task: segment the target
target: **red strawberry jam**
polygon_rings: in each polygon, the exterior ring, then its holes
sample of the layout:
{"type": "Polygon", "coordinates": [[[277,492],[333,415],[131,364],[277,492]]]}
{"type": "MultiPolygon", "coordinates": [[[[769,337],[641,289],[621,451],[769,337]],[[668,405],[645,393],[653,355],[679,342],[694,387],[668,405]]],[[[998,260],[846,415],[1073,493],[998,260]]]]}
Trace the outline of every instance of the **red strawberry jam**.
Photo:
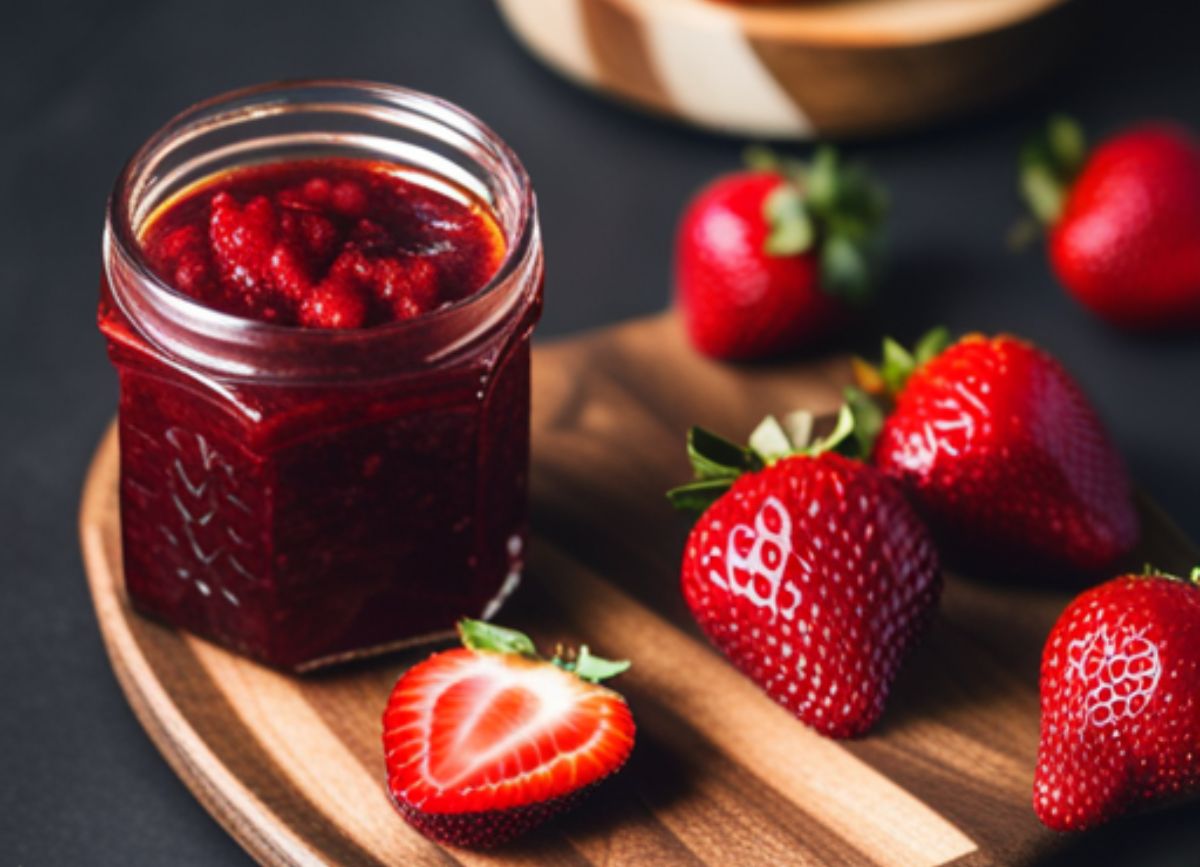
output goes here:
{"type": "Polygon", "coordinates": [[[129,596],[138,609],[279,667],[300,668],[418,640],[449,629],[461,615],[489,616],[519,574],[525,527],[529,402],[529,333],[540,309],[541,248],[528,260],[521,285],[490,284],[506,256],[506,234],[490,207],[447,180],[386,163],[331,158],[269,163],[233,169],[196,181],[161,204],[131,233],[138,250],[108,249],[99,321],[120,376],[121,491],[125,574],[129,596]],[[170,290],[229,316],[210,327],[201,312],[178,312],[170,290]],[[125,255],[149,271],[122,265],[125,255]]]}
{"type": "Polygon", "coordinates": [[[471,295],[491,278],[504,254],[504,239],[493,217],[481,203],[448,195],[425,177],[384,164],[328,159],[243,168],[210,178],[163,205],[140,235],[143,251],[157,275],[174,288],[215,309],[276,324],[339,329],[368,327],[412,318],[471,295]]]}

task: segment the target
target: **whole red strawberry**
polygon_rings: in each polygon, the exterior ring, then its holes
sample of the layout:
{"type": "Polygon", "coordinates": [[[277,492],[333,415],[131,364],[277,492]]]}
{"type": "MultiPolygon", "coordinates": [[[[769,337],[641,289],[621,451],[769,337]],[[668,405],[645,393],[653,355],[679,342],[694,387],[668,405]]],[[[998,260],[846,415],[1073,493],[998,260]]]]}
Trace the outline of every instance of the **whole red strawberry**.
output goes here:
{"type": "Polygon", "coordinates": [[[388,790],[399,811],[415,828],[436,841],[459,846],[485,848],[509,841],[576,803],[587,790],[619,769],[632,751],[635,730],[632,716],[622,696],[596,683],[628,669],[628,663],[608,661],[591,655],[585,645],[574,658],[546,660],[538,656],[531,640],[525,634],[466,619],[458,626],[465,648],[441,652],[408,670],[395,684],[382,721],[388,790]]]}
{"type": "Polygon", "coordinates": [[[1200,327],[1200,142],[1185,129],[1164,123],[1142,125],[1106,140],[1088,156],[1078,127],[1065,118],[1055,118],[1045,136],[1029,145],[1023,155],[1022,184],[1034,212],[1049,225],[1049,253],[1060,282],[1083,304],[1113,324],[1139,329],[1200,327]]]}
{"type": "Polygon", "coordinates": [[[893,395],[894,406],[874,441],[873,461],[882,471],[903,482],[944,543],[972,567],[984,571],[1027,569],[1043,575],[1065,570],[1075,574],[1098,572],[1129,551],[1138,539],[1138,523],[1126,470],[1098,415],[1076,382],[1053,357],[1027,342],[1011,336],[968,335],[947,348],[948,336],[935,330],[912,356],[892,341],[886,341],[881,383],[870,384],[871,371],[860,364],[860,377],[874,391],[881,385],[893,395]]]}
{"type": "Polygon", "coordinates": [[[1041,675],[1041,738],[1034,788],[1034,807],[1041,821],[1056,831],[1082,830],[1105,822],[1135,806],[1200,793],[1200,586],[1199,568],[1187,580],[1162,574],[1124,575],[1090,590],[1075,599],[1058,620],[1044,648],[1041,675]]]}
{"type": "Polygon", "coordinates": [[[867,465],[828,451],[849,433],[849,413],[842,413],[835,435],[804,450],[795,446],[806,434],[796,430],[789,436],[772,418],[759,427],[746,450],[697,428],[690,433],[689,450],[699,481],[670,492],[676,506],[696,508],[711,502],[689,535],[682,567],[683,594],[700,627],[733,664],[803,722],[825,735],[844,739],[867,731],[879,719],[900,664],[935,607],[941,586],[936,553],[928,532],[895,483],[867,465]]]}
{"type": "Polygon", "coordinates": [[[678,231],[675,260],[676,289],[686,328],[694,347],[709,356],[724,359],[750,359],[779,354],[830,334],[867,300],[875,276],[878,232],[884,216],[883,192],[858,168],[842,166],[833,149],[819,149],[811,166],[780,162],[762,152],[754,152],[751,170],[721,177],[704,189],[689,204],[678,231]]]}

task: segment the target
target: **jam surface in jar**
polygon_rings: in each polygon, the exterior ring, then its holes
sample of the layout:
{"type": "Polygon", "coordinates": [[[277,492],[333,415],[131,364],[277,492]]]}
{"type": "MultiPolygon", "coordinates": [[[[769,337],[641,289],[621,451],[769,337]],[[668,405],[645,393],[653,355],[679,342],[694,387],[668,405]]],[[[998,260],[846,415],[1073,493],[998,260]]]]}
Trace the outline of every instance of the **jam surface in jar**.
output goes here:
{"type": "Polygon", "coordinates": [[[504,255],[504,237],[487,207],[430,176],[377,163],[342,158],[281,163],[237,169],[206,180],[163,204],[139,235],[144,254],[159,277],[174,288],[216,310],[272,323],[318,328],[358,328],[411,319],[471,295],[491,279],[504,255]]]}
{"type": "MultiPolygon", "coordinates": [[[[126,587],[138,609],[278,667],[300,668],[418,640],[450,629],[460,616],[489,616],[519,577],[525,535],[529,424],[529,334],[540,310],[540,269],[536,291],[512,319],[445,363],[383,375],[325,381],[217,374],[196,369],[147,339],[104,283],[99,320],[120,377],[121,500],[126,587]]],[[[276,326],[280,338],[326,328],[364,336],[421,322],[440,309],[469,302],[490,281],[505,256],[505,237],[488,206],[443,180],[388,164],[340,158],[271,163],[229,170],[195,184],[158,207],[137,233],[145,263],[165,284],[209,308],[276,326]]]]}

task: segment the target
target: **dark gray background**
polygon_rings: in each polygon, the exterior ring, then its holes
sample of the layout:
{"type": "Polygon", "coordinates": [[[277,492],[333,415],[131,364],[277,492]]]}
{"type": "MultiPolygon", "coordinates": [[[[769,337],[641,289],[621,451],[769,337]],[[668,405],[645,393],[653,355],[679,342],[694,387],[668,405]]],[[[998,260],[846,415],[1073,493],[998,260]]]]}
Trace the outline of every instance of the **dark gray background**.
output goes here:
{"type": "MultiPolygon", "coordinates": [[[[115,408],[115,383],[93,324],[103,200],[121,163],[159,123],[197,99],[237,86],[284,77],[354,76],[400,83],[448,97],[489,121],[523,158],[540,194],[549,270],[543,338],[661,309],[669,298],[669,242],[684,197],[707,178],[737,165],[741,143],[698,133],[619,108],[562,82],[523,53],[485,0],[347,2],[196,0],[114,3],[44,2],[5,7],[0,44],[0,590],[0,865],[245,863],[247,859],[174,777],[129,712],[105,660],[81,570],[75,532],[78,487],[92,447],[115,408]]],[[[1200,510],[1197,506],[1200,339],[1127,336],[1100,325],[1072,303],[1052,281],[1040,249],[1013,256],[1002,243],[1018,208],[1013,191],[1013,158],[1024,132],[1057,107],[1077,113],[1093,131],[1110,131],[1142,117],[1169,116],[1200,126],[1200,70],[1193,24],[1177,16],[1191,4],[1144,0],[1134,4],[1091,1],[1082,50],[1065,71],[1037,91],[987,114],[890,140],[852,146],[893,189],[893,268],[878,319],[905,339],[939,321],[957,329],[1012,330],[1051,348],[1080,378],[1103,410],[1138,479],[1194,537],[1200,537],[1200,510]]],[[[1117,844],[1102,834],[1082,843],[1086,863],[1145,862],[1154,852],[1179,865],[1200,861],[1200,814],[1193,808],[1143,821],[1136,840],[1117,844]]],[[[868,326],[854,341],[869,348],[880,329],[868,326]]]]}

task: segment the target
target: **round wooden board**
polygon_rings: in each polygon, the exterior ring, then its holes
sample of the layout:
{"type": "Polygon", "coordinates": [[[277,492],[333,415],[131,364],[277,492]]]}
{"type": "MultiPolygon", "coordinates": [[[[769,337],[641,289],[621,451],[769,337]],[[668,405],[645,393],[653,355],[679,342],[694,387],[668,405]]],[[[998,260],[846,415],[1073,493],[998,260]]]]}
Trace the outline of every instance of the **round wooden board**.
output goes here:
{"type": "MultiPolygon", "coordinates": [[[[630,656],[635,667],[620,679],[640,728],[631,764],[577,811],[503,850],[487,854],[442,849],[414,832],[394,811],[384,793],[379,719],[391,684],[416,655],[394,656],[300,678],[277,673],[132,613],[122,592],[115,434],[111,430],[98,449],[83,492],[81,535],[88,577],[112,666],[135,712],[166,759],[206,807],[257,860],[268,865],[522,864],[905,865],[1026,863],[1065,844],[1038,824],[1029,805],[1038,728],[1037,670],[1043,639],[1068,597],[1062,591],[1007,588],[950,576],[933,632],[905,667],[881,726],[868,737],[847,743],[824,739],[800,725],[709,649],[690,621],[677,589],[678,563],[688,523],[670,511],[661,493],[689,473],[681,444],[689,423],[742,435],[766,412],[798,407],[829,412],[849,374],[845,358],[739,368],[705,361],[686,348],[677,321],[666,315],[535,349],[533,540],[527,580],[501,618],[546,643],[586,641],[601,654],[630,656]]],[[[1197,560],[1197,552],[1153,506],[1143,507],[1147,536],[1136,558],[1179,569],[1197,560]]],[[[1137,819],[1117,831],[1138,833],[1137,819]]]]}
{"type": "Polygon", "coordinates": [[[1005,97],[1040,76],[1060,58],[1073,27],[1072,13],[1083,4],[1066,0],[822,0],[746,5],[718,0],[497,0],[503,15],[518,38],[547,64],[580,83],[648,109],[709,129],[752,137],[803,138],[871,135],[913,126],[1005,97]]]}

